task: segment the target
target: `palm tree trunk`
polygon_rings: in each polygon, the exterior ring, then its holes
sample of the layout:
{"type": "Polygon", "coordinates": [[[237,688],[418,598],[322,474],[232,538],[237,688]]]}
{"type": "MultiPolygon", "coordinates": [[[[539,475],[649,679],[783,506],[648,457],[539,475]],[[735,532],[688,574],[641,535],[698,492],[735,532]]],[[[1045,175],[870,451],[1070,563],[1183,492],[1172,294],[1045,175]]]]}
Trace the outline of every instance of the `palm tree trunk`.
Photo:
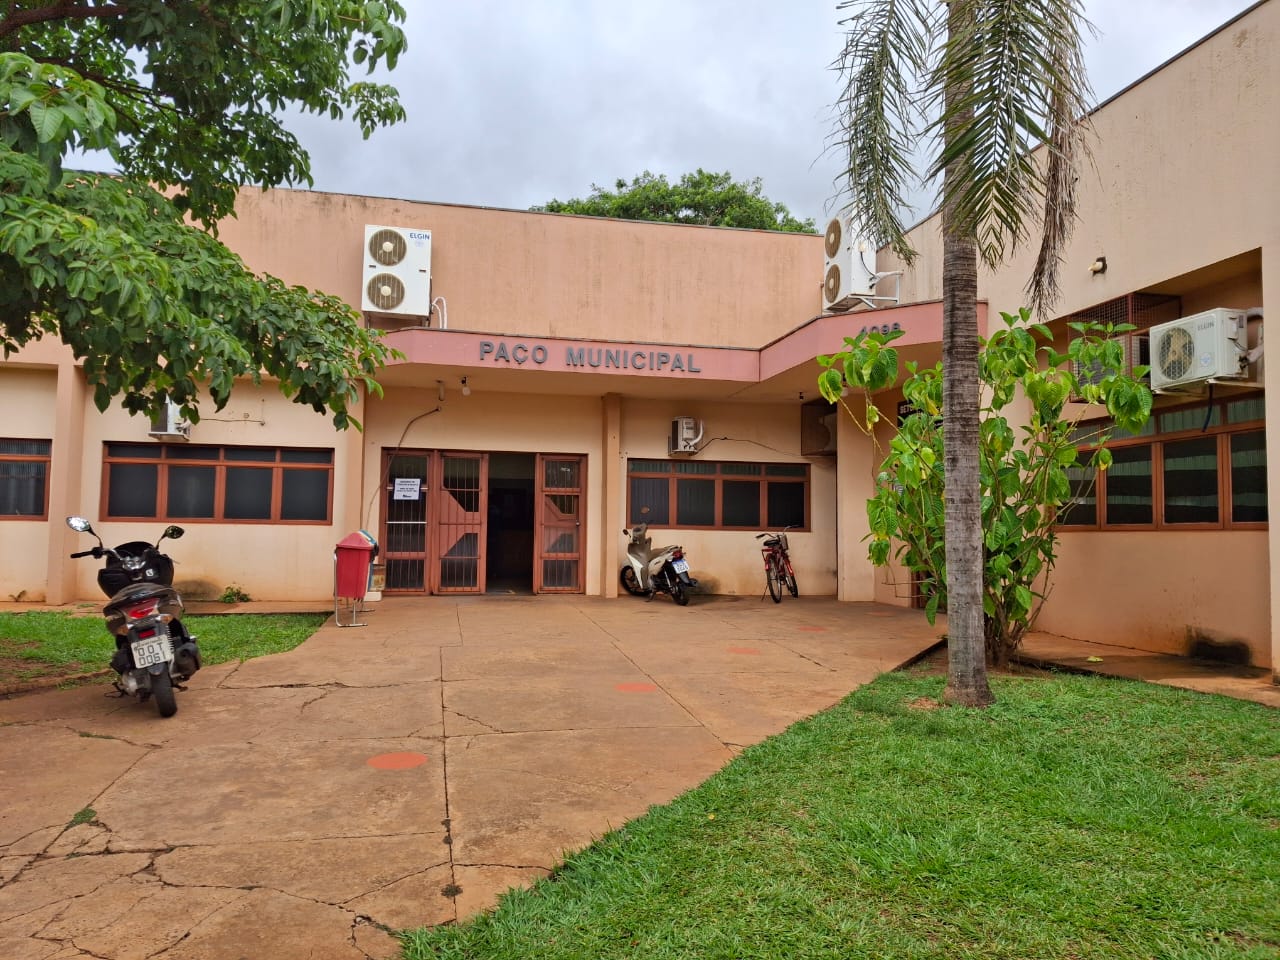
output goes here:
{"type": "MultiPolygon", "coordinates": [[[[943,381],[945,552],[948,613],[948,678],[943,699],[955,705],[984,706],[994,701],[987,679],[982,601],[983,567],[980,478],[977,294],[977,245],[972,225],[958,222],[952,204],[944,204],[942,221],[943,237],[943,381]]],[[[969,13],[969,0],[952,0],[948,15],[948,30],[954,37],[969,13]]],[[[948,119],[942,136],[949,144],[967,119],[965,111],[943,108],[948,119]]],[[[961,79],[944,92],[951,105],[966,98],[969,86],[961,79]]],[[[965,176],[959,160],[948,165],[943,175],[947,184],[965,176]]]]}

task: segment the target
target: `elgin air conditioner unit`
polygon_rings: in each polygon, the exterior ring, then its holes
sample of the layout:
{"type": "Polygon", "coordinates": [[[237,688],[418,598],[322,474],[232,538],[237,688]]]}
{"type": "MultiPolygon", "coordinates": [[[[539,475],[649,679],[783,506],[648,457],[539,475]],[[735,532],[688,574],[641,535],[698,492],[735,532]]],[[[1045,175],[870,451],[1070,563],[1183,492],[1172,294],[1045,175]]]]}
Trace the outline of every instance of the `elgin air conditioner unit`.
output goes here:
{"type": "Polygon", "coordinates": [[[827,225],[824,244],[825,266],[823,293],[823,308],[829,311],[847,311],[857,303],[874,297],[876,286],[880,278],[875,271],[875,251],[869,242],[854,235],[849,215],[845,213],[832,219],[827,225]]]}
{"type": "Polygon", "coordinates": [[[363,283],[361,309],[369,313],[428,317],[431,311],[431,231],[421,229],[366,225],[363,252],[363,283]]]}
{"type": "Polygon", "coordinates": [[[175,441],[186,441],[190,439],[191,426],[187,421],[181,418],[178,405],[171,400],[166,398],[164,409],[151,419],[148,435],[155,439],[175,441]]]}
{"type": "Polygon", "coordinates": [[[1206,382],[1242,380],[1247,376],[1246,315],[1244,311],[1217,308],[1205,312],[1154,326],[1149,331],[1151,388],[1155,391],[1180,392],[1182,388],[1206,382]]]}
{"type": "Polygon", "coordinates": [[[700,421],[692,417],[674,417],[671,422],[671,432],[669,438],[668,452],[672,455],[691,455],[697,453],[703,434],[703,427],[700,421]]]}

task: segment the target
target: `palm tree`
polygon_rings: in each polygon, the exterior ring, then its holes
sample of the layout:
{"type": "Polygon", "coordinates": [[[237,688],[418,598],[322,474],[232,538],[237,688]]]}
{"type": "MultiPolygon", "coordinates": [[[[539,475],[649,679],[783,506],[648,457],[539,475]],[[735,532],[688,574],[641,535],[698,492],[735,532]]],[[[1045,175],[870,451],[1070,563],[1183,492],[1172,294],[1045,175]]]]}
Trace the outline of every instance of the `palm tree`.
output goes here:
{"type": "Polygon", "coordinates": [[[1058,293],[1057,272],[1074,217],[1075,169],[1084,151],[1083,118],[1089,92],[1083,64],[1081,31],[1087,27],[1079,0],[952,0],[944,7],[929,0],[844,0],[846,40],[838,65],[843,86],[839,104],[839,143],[847,158],[845,177],[862,233],[911,264],[914,255],[900,218],[906,185],[914,181],[914,151],[931,144],[939,145],[925,178],[942,175],[943,293],[943,338],[945,453],[945,549],[949,668],[945,697],[949,703],[983,707],[993,701],[986,670],[982,601],[983,559],[979,473],[977,260],[993,268],[1030,236],[1028,222],[1039,222],[1040,254],[1026,289],[1031,307],[1038,312],[1052,304],[1058,293]]]}

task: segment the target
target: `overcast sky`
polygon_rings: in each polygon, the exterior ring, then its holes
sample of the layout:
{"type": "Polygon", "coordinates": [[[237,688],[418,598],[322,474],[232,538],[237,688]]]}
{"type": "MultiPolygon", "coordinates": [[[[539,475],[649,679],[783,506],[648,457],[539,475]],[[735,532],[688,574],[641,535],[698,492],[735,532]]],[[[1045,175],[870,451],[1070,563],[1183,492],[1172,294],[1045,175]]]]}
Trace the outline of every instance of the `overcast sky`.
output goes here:
{"type": "MultiPolygon", "coordinates": [[[[410,49],[389,79],[401,92],[410,119],[363,142],[353,124],[303,116],[294,128],[312,155],[315,189],[443,202],[517,208],[588,194],[593,183],[609,187],[646,169],[673,178],[698,168],[731,172],[735,179],[762,178],[766,195],[787,205],[795,215],[823,223],[838,189],[839,158],[823,149],[833,129],[831,105],[837,94],[837,74],[829,68],[843,43],[835,0],[657,0],[628,4],[591,0],[405,0],[410,49]]],[[[1086,53],[1096,102],[1103,101],[1250,6],[1254,0],[1086,0],[1087,15],[1099,31],[1086,53]]]]}

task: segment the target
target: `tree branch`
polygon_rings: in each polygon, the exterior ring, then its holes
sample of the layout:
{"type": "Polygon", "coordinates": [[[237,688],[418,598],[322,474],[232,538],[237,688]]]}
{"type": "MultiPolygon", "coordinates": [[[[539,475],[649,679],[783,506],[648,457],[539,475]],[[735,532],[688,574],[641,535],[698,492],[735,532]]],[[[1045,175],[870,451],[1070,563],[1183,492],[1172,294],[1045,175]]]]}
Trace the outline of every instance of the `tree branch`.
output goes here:
{"type": "Polygon", "coordinates": [[[99,6],[75,5],[69,0],[57,0],[59,1],[41,8],[22,10],[16,9],[16,4],[11,4],[10,11],[0,21],[0,42],[26,27],[36,24],[57,20],[76,19],[80,20],[101,19],[111,19],[129,12],[128,1],[99,6]]]}

